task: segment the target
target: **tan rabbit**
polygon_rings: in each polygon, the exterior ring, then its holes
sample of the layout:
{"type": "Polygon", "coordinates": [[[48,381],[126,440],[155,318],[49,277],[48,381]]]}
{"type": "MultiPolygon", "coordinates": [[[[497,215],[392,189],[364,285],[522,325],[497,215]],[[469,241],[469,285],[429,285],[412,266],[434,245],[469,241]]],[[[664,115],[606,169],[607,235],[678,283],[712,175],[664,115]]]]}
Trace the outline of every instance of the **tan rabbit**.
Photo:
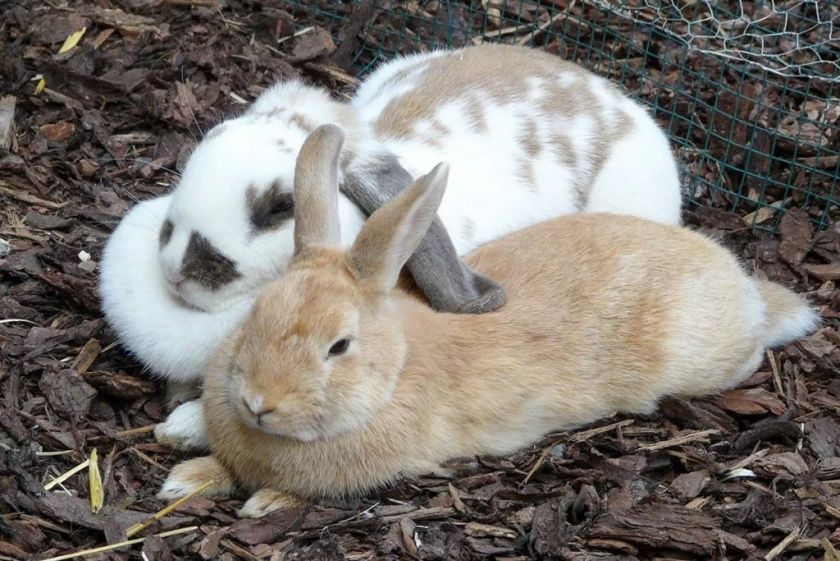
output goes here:
{"type": "Polygon", "coordinates": [[[637,218],[604,214],[574,215],[547,221],[490,243],[471,254],[467,262],[478,271],[504,284],[510,301],[497,312],[480,315],[438,314],[413,295],[394,288],[402,267],[427,230],[444,195],[448,167],[441,164],[371,216],[348,251],[339,250],[336,169],[344,134],[329,124],[316,129],[305,142],[297,161],[295,184],[295,259],[288,275],[266,287],[242,328],[211,362],[203,397],[213,455],[178,464],[163,486],[160,497],[176,498],[213,479],[206,493],[229,493],[237,483],[256,493],[246,504],[241,514],[255,516],[302,499],[360,493],[396,480],[434,471],[446,459],[480,454],[503,455],[533,443],[547,432],[571,429],[617,412],[650,413],[665,395],[698,396],[731,388],[748,377],[760,363],[765,347],[785,343],[812,330],[819,320],[803,299],[777,284],[750,279],[730,252],[698,233],[637,218]]]}

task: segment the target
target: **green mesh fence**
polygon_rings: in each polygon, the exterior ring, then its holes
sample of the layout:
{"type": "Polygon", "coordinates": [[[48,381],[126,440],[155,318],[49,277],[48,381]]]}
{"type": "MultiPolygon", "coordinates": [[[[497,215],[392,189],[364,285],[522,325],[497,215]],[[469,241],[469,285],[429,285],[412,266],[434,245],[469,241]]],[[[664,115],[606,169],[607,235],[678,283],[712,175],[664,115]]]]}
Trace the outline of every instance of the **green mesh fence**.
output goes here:
{"type": "MultiPolygon", "coordinates": [[[[359,35],[352,61],[360,76],[395,54],[497,41],[538,47],[580,64],[621,84],[628,93],[648,105],[672,140],[682,167],[684,190],[688,204],[712,206],[738,213],[748,225],[775,231],[784,209],[799,207],[807,210],[817,225],[824,226],[840,218],[838,186],[840,166],[840,3],[821,0],[765,2],[682,0],[487,0],[374,2],[359,35]]],[[[296,21],[321,24],[343,42],[349,22],[365,3],[297,0],[289,3],[296,21]]]]}

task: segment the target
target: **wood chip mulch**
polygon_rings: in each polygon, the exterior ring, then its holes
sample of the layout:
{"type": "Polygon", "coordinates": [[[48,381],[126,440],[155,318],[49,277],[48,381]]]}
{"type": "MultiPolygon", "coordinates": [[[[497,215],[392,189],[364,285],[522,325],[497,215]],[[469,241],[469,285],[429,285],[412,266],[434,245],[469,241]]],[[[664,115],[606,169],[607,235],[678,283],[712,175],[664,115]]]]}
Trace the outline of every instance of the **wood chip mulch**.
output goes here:
{"type": "MultiPolygon", "coordinates": [[[[235,112],[275,80],[300,75],[345,96],[355,83],[347,54],[319,26],[295,38],[293,32],[320,23],[290,16],[278,2],[227,1],[221,11],[213,0],[151,2],[82,0],[67,5],[24,0],[5,6],[0,27],[0,119],[12,113],[15,129],[0,138],[0,209],[0,559],[40,559],[125,541],[126,529],[166,506],[154,497],[169,469],[183,457],[156,443],[148,428],[166,416],[163,387],[122,351],[98,310],[97,268],[105,239],[133,202],[166,193],[202,131],[235,112]],[[98,514],[90,512],[88,468],[45,491],[44,485],[87,459],[95,447],[106,499],[98,514]],[[84,27],[86,33],[76,48],[57,54],[65,38],[84,27]],[[35,95],[38,74],[45,78],[45,89],[35,95]]],[[[239,520],[235,513],[243,501],[196,498],[138,535],[142,542],[98,558],[158,560],[183,559],[498,559],[552,558],[573,561],[665,559],[771,559],[840,561],[840,336],[837,319],[840,312],[840,223],[815,231],[807,211],[786,211],[777,236],[749,230],[740,216],[702,207],[686,212],[686,220],[736,251],[749,269],[808,294],[826,321],[816,334],[769,354],[758,372],[739,388],[711,398],[688,401],[668,399],[653,417],[611,418],[573,433],[550,435],[543,442],[508,458],[467,458],[454,463],[454,479],[419,479],[360,499],[276,512],[261,520],[239,520]],[[167,538],[158,533],[195,527],[167,538]]]]}

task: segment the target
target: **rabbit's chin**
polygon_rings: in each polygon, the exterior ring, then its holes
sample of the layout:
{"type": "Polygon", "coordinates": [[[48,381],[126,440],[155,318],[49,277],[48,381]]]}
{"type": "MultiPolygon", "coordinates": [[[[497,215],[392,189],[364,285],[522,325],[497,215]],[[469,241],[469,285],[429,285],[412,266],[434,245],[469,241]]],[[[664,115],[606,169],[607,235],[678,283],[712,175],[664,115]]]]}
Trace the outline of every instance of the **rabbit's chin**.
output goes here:
{"type": "Polygon", "coordinates": [[[263,423],[259,425],[253,422],[248,422],[250,427],[275,437],[303,442],[312,442],[332,436],[338,436],[331,434],[326,434],[317,427],[313,426],[299,425],[293,427],[286,425],[267,423],[263,423]]]}
{"type": "Polygon", "coordinates": [[[171,301],[171,303],[175,306],[193,311],[204,312],[209,312],[209,311],[189,301],[182,295],[182,291],[170,284],[167,284],[167,295],[171,301]]]}
{"type": "Polygon", "coordinates": [[[217,290],[210,290],[192,282],[188,281],[177,287],[167,282],[167,291],[175,304],[197,311],[213,314],[224,312],[241,304],[244,300],[253,299],[259,290],[246,287],[227,286],[217,290]]]}

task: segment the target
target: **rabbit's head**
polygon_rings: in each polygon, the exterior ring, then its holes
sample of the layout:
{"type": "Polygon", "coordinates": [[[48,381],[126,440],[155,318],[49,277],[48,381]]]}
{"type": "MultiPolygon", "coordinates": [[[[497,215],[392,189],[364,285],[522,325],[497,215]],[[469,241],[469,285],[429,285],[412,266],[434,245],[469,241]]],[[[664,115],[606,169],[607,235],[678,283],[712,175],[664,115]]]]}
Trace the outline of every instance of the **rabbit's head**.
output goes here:
{"type": "Polygon", "coordinates": [[[233,403],[243,423],[269,433],[305,441],[337,435],[364,426],[389,400],[406,359],[407,347],[390,293],[399,278],[400,270],[427,231],[443,196],[448,169],[443,163],[370,216],[349,251],[338,250],[337,171],[343,133],[339,127],[328,125],[317,128],[304,143],[297,160],[294,184],[295,208],[294,244],[295,254],[289,274],[265,287],[221,366],[228,373],[226,399],[233,403]]]}
{"type": "MultiPolygon", "coordinates": [[[[245,295],[250,295],[285,271],[293,255],[293,225],[294,205],[293,184],[294,166],[298,151],[308,134],[319,124],[316,120],[341,121],[346,111],[343,105],[330,99],[324,92],[293,82],[279,85],[265,94],[241,117],[224,122],[212,129],[197,147],[188,161],[159,234],[159,254],[163,279],[170,291],[191,306],[207,311],[220,311],[245,295]]],[[[349,213],[358,212],[345,201],[341,210],[349,213]]]]}

